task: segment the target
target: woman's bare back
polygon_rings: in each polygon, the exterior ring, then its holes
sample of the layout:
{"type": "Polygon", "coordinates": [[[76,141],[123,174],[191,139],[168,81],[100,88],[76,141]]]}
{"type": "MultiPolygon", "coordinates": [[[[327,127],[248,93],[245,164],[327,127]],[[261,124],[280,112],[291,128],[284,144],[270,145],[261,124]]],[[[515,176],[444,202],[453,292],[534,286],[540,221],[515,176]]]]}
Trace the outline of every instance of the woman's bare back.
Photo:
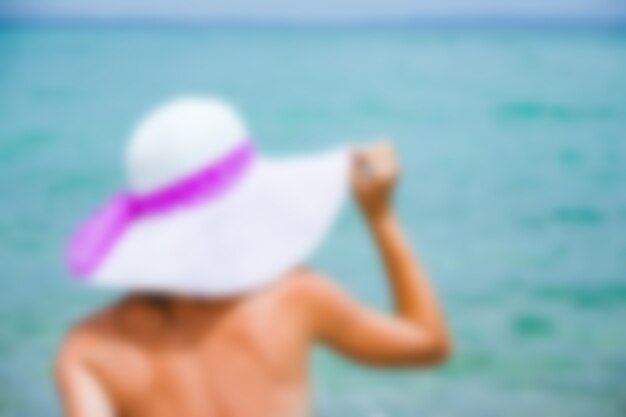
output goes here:
{"type": "Polygon", "coordinates": [[[299,283],[298,271],[271,287],[247,296],[216,302],[186,299],[133,296],[85,321],[75,329],[67,346],[67,356],[79,356],[115,408],[117,415],[132,417],[187,416],[300,416],[307,408],[307,358],[309,342],[296,315],[288,313],[299,283]]]}

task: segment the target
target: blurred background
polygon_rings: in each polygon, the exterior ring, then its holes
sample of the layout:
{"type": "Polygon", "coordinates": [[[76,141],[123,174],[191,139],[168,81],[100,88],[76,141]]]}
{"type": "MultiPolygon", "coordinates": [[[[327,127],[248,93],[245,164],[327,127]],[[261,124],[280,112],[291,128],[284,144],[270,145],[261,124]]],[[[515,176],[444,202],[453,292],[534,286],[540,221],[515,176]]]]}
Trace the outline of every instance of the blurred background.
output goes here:
{"type": "MultiPolygon", "coordinates": [[[[61,415],[51,375],[52,357],[70,323],[118,295],[82,287],[68,278],[61,256],[65,239],[77,220],[124,183],[121,151],[129,130],[144,112],[160,102],[181,94],[218,94],[240,107],[262,149],[273,154],[298,153],[387,134],[395,139],[405,170],[397,200],[399,213],[434,280],[453,327],[457,347],[452,361],[435,371],[361,369],[322,349],[314,354],[315,416],[626,416],[626,48],[626,2],[619,0],[536,0],[521,2],[494,0],[385,1],[353,0],[304,2],[235,0],[229,2],[144,0],[0,0],[0,416],[40,417],[61,415]]],[[[367,304],[388,310],[390,301],[375,251],[354,207],[346,211],[326,245],[316,255],[315,263],[367,304]]]]}

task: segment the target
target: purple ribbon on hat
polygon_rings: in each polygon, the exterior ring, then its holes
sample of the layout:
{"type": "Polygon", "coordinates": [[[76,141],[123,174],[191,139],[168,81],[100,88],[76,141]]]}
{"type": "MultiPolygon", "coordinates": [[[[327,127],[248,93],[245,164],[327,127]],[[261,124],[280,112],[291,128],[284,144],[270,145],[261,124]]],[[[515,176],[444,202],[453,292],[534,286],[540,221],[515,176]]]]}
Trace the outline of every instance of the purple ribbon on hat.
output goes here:
{"type": "Polygon", "coordinates": [[[170,185],[146,195],[135,195],[129,192],[123,192],[113,197],[103,206],[82,223],[70,239],[67,252],[67,261],[70,271],[78,277],[88,276],[99,265],[116,242],[131,224],[147,216],[162,214],[177,208],[211,200],[221,195],[237,181],[251,164],[254,156],[254,148],[250,140],[246,142],[216,162],[170,185]]]}

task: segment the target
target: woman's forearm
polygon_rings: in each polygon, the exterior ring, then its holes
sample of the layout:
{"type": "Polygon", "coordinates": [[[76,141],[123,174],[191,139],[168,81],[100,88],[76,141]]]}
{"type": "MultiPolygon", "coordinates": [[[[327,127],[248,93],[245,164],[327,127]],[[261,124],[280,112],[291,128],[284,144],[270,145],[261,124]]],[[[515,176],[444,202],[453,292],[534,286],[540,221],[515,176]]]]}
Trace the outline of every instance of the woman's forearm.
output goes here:
{"type": "Polygon", "coordinates": [[[404,235],[397,219],[392,210],[388,209],[374,215],[367,216],[368,223],[376,241],[387,271],[396,310],[401,317],[416,324],[423,328],[440,348],[447,352],[449,348],[449,341],[443,316],[434,293],[430,286],[425,272],[419,263],[404,235]]]}

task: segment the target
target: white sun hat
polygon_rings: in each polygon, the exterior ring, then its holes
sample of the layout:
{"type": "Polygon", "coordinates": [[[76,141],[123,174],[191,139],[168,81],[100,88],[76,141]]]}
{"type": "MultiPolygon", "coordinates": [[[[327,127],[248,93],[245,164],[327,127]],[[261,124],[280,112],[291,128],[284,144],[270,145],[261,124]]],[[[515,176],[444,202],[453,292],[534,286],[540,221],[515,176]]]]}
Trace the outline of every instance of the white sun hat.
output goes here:
{"type": "Polygon", "coordinates": [[[329,231],[347,196],[349,187],[349,149],[345,147],[317,154],[277,159],[259,155],[243,122],[228,104],[214,98],[181,98],[159,107],[142,120],[129,141],[127,152],[127,187],[80,225],[70,241],[67,254],[68,266],[74,275],[92,284],[128,290],[221,296],[242,293],[271,282],[292,268],[307,261],[329,231]]]}

